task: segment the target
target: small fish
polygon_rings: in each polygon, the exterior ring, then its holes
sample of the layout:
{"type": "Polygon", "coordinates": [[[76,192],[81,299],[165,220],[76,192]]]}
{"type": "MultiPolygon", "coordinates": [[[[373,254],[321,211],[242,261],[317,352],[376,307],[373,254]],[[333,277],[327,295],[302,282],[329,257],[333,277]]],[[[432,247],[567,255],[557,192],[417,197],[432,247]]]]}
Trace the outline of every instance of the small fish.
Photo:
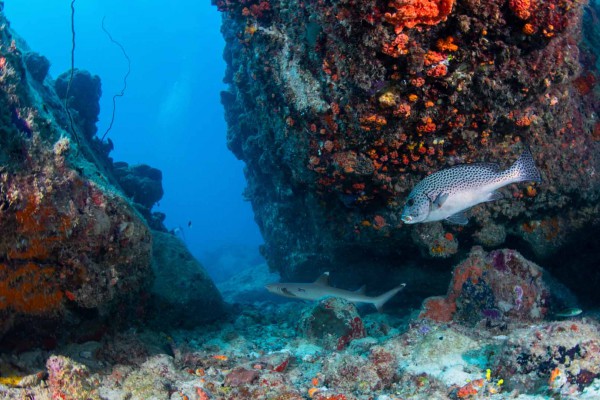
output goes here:
{"type": "Polygon", "coordinates": [[[405,287],[404,283],[377,297],[370,297],[365,295],[365,285],[356,291],[350,291],[332,287],[328,285],[329,272],[326,272],[313,283],[276,283],[267,285],[266,288],[269,292],[290,298],[294,298],[304,300],[318,300],[328,297],[338,297],[354,303],[368,303],[373,304],[379,312],[383,305],[396,294],[405,287]]]}
{"type": "Polygon", "coordinates": [[[496,163],[476,163],[459,165],[436,172],[425,178],[415,186],[409,195],[401,217],[406,224],[444,220],[455,224],[466,225],[469,221],[464,211],[478,204],[503,198],[502,194],[496,190],[512,183],[526,181],[541,182],[541,175],[536,167],[532,156],[529,150],[525,150],[511,167],[505,171],[501,171],[496,163]]]}
{"type": "Polygon", "coordinates": [[[579,315],[583,312],[582,309],[578,308],[574,307],[576,308],[567,308],[559,311],[554,314],[554,316],[562,318],[566,318],[578,316],[579,315]]]}

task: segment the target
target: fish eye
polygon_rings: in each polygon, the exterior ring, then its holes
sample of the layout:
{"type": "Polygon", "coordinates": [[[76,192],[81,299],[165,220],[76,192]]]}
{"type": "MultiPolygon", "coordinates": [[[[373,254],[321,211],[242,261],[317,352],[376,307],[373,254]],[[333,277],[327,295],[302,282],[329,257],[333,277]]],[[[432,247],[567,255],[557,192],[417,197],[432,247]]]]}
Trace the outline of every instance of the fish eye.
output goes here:
{"type": "Polygon", "coordinates": [[[414,199],[410,199],[407,201],[407,205],[409,206],[413,206],[414,204],[414,199]]]}

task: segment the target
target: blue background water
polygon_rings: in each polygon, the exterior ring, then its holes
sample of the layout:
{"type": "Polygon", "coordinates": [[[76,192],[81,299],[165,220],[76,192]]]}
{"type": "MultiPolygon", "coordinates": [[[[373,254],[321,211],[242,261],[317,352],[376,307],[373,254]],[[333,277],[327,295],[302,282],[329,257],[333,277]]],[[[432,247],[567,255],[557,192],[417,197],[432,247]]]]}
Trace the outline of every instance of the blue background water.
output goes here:
{"type": "MultiPolygon", "coordinates": [[[[243,165],[226,149],[226,126],[218,94],[225,87],[222,82],[225,66],[222,56],[224,42],[220,33],[220,15],[208,0],[179,0],[172,2],[153,0],[80,0],[75,2],[76,44],[75,66],[101,76],[103,93],[97,134],[101,136],[108,127],[112,111],[112,96],[121,90],[127,63],[118,47],[112,44],[101,28],[102,18],[106,16],[105,25],[115,39],[122,43],[132,61],[127,91],[123,98],[118,98],[114,126],[109,135],[116,147],[111,156],[117,161],[125,161],[131,164],[145,163],[162,170],[165,195],[155,210],[167,213],[166,225],[170,229],[181,227],[188,247],[209,269],[216,278],[243,266],[239,263],[259,261],[257,247],[262,241],[249,204],[241,197],[244,188],[243,165]]],[[[5,1],[5,12],[16,32],[22,36],[33,50],[46,56],[51,62],[50,74],[55,77],[70,68],[71,35],[70,24],[70,1],[26,0],[12,1],[5,1]]]]}

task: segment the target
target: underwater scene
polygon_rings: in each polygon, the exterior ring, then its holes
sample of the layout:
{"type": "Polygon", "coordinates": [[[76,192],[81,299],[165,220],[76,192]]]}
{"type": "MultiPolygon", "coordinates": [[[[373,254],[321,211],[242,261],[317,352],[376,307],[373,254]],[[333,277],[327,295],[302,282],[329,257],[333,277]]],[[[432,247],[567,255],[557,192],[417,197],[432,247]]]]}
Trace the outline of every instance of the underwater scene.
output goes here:
{"type": "Polygon", "coordinates": [[[600,399],[600,0],[129,0],[0,0],[0,400],[210,400],[600,399]]]}

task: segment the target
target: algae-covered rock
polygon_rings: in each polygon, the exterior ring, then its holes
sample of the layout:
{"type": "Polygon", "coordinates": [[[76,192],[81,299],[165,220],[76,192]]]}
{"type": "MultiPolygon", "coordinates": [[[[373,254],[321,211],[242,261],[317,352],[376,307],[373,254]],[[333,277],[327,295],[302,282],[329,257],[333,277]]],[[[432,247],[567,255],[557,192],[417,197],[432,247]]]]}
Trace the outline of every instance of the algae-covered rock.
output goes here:
{"type": "Polygon", "coordinates": [[[545,389],[553,394],[576,398],[578,393],[589,387],[596,378],[600,377],[600,338],[598,322],[589,321],[563,321],[542,324],[516,330],[511,332],[502,349],[493,362],[498,375],[508,377],[505,381],[508,388],[513,389],[526,393],[534,392],[545,389]]]}
{"type": "Polygon", "coordinates": [[[209,276],[201,264],[197,261],[178,237],[168,233],[153,231],[153,251],[152,268],[156,277],[152,290],[152,324],[166,328],[175,326],[184,327],[194,327],[206,322],[221,318],[224,314],[224,304],[220,294],[209,276]]]}
{"type": "MultiPolygon", "coordinates": [[[[552,267],[559,269],[578,252],[568,245],[569,237],[593,247],[595,238],[585,233],[592,226],[600,225],[600,164],[597,116],[600,112],[593,54],[582,42],[582,31],[592,44],[598,34],[592,8],[583,21],[584,3],[568,0],[552,7],[534,1],[360,1],[308,2],[272,0],[247,3],[212,0],[223,14],[227,90],[221,94],[228,125],[228,145],[234,154],[246,163],[247,194],[265,241],[262,251],[271,268],[290,282],[335,267],[369,275],[368,264],[376,253],[378,264],[444,257],[447,268],[457,261],[452,256],[476,244],[494,247],[509,245],[524,254],[536,251],[534,261],[542,265],[556,257],[552,267]],[[493,162],[505,170],[528,146],[543,177],[542,184],[524,183],[503,188],[504,199],[472,208],[469,225],[462,230],[446,225],[419,227],[403,224],[400,217],[405,200],[415,184],[431,173],[460,163],[493,162]]],[[[597,253],[589,267],[599,261],[597,253]]]]}
{"type": "Polygon", "coordinates": [[[315,340],[322,346],[328,349],[332,349],[343,350],[352,340],[365,337],[366,334],[363,322],[358,313],[355,305],[343,299],[334,297],[330,297],[320,301],[314,305],[307,307],[303,312],[298,325],[299,330],[303,336],[315,340]]]}
{"type": "Polygon", "coordinates": [[[72,79],[71,78],[71,71],[65,72],[58,76],[55,82],[55,89],[58,96],[64,100],[68,96],[67,103],[76,113],[75,118],[81,126],[85,137],[90,139],[96,134],[97,130],[96,124],[100,110],[99,101],[102,93],[100,76],[92,75],[89,71],[74,69],[72,79]]]}
{"type": "MultiPolygon", "coordinates": [[[[93,151],[87,136],[96,119],[97,104],[85,121],[76,118],[71,126],[62,102],[51,87],[29,83],[29,76],[42,79],[41,71],[31,70],[29,75],[25,72],[23,50],[27,47],[10,29],[4,15],[0,13],[0,48],[0,218],[0,300],[0,337],[10,330],[18,333],[14,336],[26,348],[27,341],[50,333],[54,336],[96,314],[98,320],[117,322],[128,318],[130,309],[136,307],[138,294],[152,281],[150,265],[151,249],[151,235],[145,223],[126,198],[120,194],[105,166],[93,151]],[[114,314],[118,306],[120,313],[114,314]]],[[[96,83],[93,95],[96,104],[100,85],[96,83]]],[[[72,107],[81,107],[84,103],[71,103],[72,107]]],[[[70,95],[75,95],[79,89],[74,88],[70,95]]],[[[80,109],[80,117],[86,113],[80,109]]]]}
{"type": "Polygon", "coordinates": [[[498,325],[504,320],[534,322],[542,320],[549,310],[551,293],[543,279],[544,272],[542,268],[530,261],[514,250],[503,249],[487,253],[480,247],[474,247],[466,260],[454,268],[452,279],[446,297],[435,297],[425,300],[421,316],[438,321],[447,322],[452,320],[471,326],[486,320],[491,325],[498,325]]]}
{"type": "Polygon", "coordinates": [[[90,376],[90,373],[86,367],[66,357],[60,356],[51,356],[47,361],[46,365],[48,372],[48,386],[53,399],[93,400],[101,400],[97,389],[98,385],[90,376]]]}

